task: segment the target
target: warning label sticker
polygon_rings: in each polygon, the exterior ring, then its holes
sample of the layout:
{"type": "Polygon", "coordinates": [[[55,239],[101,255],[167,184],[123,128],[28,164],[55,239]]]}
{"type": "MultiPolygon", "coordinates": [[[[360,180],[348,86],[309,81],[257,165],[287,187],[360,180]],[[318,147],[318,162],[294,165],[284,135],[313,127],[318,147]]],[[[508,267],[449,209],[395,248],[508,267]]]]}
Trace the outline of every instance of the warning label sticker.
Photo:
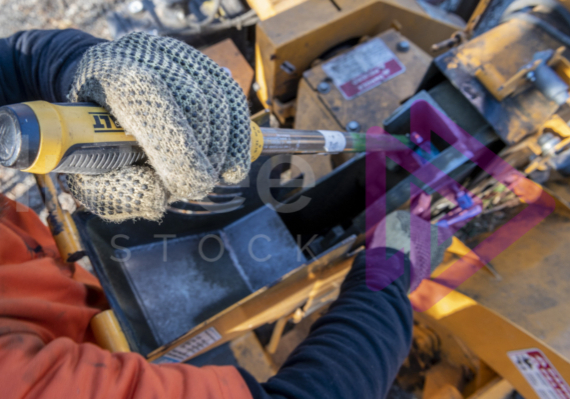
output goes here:
{"type": "Polygon", "coordinates": [[[570,399],[570,388],[566,382],[540,349],[525,349],[527,350],[514,351],[506,353],[532,387],[538,396],[542,399],[570,399]]]}
{"type": "Polygon", "coordinates": [[[216,342],[221,339],[221,336],[214,327],[211,327],[206,330],[171,350],[161,357],[152,362],[156,364],[169,363],[176,363],[181,362],[191,357],[202,350],[212,345],[216,342]]]}
{"type": "Polygon", "coordinates": [[[376,87],[386,81],[389,80],[405,71],[405,67],[396,56],[380,38],[374,38],[356,47],[352,50],[333,59],[323,64],[322,67],[327,76],[331,78],[344,97],[349,100],[354,98],[376,87]]]}

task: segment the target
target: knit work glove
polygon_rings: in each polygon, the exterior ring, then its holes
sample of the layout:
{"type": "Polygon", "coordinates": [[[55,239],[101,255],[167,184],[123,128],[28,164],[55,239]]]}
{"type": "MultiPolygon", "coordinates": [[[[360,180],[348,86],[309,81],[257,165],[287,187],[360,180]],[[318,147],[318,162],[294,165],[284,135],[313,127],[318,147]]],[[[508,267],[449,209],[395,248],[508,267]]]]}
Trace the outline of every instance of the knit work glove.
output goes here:
{"type": "Polygon", "coordinates": [[[410,293],[418,287],[422,280],[430,277],[432,271],[442,262],[445,251],[451,243],[451,236],[441,241],[440,237],[445,231],[417,216],[405,211],[394,211],[381,221],[375,229],[369,250],[381,247],[391,248],[404,254],[410,263],[410,293]],[[413,219],[414,224],[415,234],[412,234],[411,224],[413,219]]]}
{"type": "Polygon", "coordinates": [[[68,181],[71,192],[90,211],[107,220],[118,221],[135,218],[158,220],[164,214],[167,204],[179,200],[204,198],[222,178],[225,183],[236,184],[246,177],[250,164],[250,122],[246,98],[238,84],[220,67],[203,54],[182,42],[171,38],[151,36],[143,33],[132,33],[117,41],[104,43],[91,47],[81,59],[68,97],[71,102],[95,102],[113,114],[126,133],[134,136],[147,155],[149,166],[130,166],[100,175],[68,175],[68,181]]]}

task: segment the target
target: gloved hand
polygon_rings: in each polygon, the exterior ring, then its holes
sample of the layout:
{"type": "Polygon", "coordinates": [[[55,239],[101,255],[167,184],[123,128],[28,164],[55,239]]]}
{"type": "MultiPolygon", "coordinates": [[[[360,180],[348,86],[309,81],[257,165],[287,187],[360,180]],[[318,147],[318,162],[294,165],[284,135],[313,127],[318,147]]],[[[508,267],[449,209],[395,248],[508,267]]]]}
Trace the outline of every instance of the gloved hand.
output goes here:
{"type": "MultiPolygon", "coordinates": [[[[381,221],[375,229],[374,234],[367,250],[367,256],[373,249],[382,247],[394,249],[403,253],[409,263],[410,283],[410,293],[418,287],[422,280],[430,277],[432,271],[442,262],[444,253],[451,243],[451,236],[439,243],[440,237],[445,231],[417,216],[413,215],[406,211],[394,211],[381,221]]],[[[375,258],[373,267],[382,267],[382,261],[375,258]]]]}
{"type": "Polygon", "coordinates": [[[163,216],[167,203],[187,199],[200,199],[206,196],[220,179],[229,184],[239,183],[248,174],[250,163],[250,122],[246,98],[238,84],[220,67],[203,54],[182,42],[171,38],[151,36],[143,33],[133,33],[116,41],[99,44],[87,50],[80,62],[68,97],[71,102],[88,101],[97,103],[111,112],[127,133],[133,135],[146,153],[150,166],[131,166],[100,175],[68,175],[68,181],[72,194],[91,211],[107,220],[120,221],[133,218],[156,220],[163,216]]]}

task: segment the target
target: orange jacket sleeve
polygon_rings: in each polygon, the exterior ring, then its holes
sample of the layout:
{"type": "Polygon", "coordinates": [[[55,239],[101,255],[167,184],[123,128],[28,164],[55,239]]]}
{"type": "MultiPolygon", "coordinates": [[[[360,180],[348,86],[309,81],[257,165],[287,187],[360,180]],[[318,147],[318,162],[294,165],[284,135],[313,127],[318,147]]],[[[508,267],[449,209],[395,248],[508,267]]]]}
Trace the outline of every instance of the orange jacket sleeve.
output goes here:
{"type": "Polygon", "coordinates": [[[112,354],[94,345],[89,328],[89,320],[100,311],[96,306],[102,302],[102,292],[96,279],[83,269],[62,263],[50,233],[33,211],[15,203],[0,194],[0,390],[2,398],[76,398],[104,399],[141,398],[185,398],[192,399],[213,398],[250,399],[251,394],[237,369],[230,366],[219,367],[213,366],[199,368],[184,364],[154,365],[149,363],[140,355],[133,353],[112,354]]]}

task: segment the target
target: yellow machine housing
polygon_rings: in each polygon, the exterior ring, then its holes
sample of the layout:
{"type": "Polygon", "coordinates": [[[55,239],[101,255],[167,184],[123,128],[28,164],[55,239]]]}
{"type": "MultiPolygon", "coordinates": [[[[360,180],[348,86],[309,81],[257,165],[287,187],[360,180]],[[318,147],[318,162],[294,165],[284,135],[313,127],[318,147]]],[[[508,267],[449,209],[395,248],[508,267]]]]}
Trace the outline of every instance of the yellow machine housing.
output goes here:
{"type": "Polygon", "coordinates": [[[392,27],[399,31],[425,52],[429,52],[432,44],[448,39],[456,31],[463,28],[448,21],[433,19],[413,0],[398,1],[384,0],[340,0],[333,3],[326,0],[308,0],[257,24],[256,43],[256,81],[259,86],[257,93],[262,103],[272,110],[281,122],[294,115],[294,101],[299,80],[312,63],[330,50],[349,41],[357,40],[365,36],[372,37],[392,27]]]}

